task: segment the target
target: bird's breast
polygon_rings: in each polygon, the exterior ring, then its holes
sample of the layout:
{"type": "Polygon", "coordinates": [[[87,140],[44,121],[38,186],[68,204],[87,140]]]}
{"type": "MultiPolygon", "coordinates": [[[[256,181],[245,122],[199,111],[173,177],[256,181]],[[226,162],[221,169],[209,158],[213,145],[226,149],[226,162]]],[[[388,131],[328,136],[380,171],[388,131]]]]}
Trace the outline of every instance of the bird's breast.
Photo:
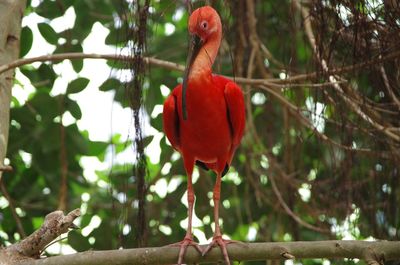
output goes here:
{"type": "Polygon", "coordinates": [[[181,135],[182,145],[185,149],[196,157],[196,158],[205,162],[210,161],[214,161],[219,157],[221,157],[228,153],[232,144],[232,138],[227,113],[227,108],[223,89],[210,82],[201,82],[199,83],[190,83],[187,92],[187,105],[188,119],[181,122],[181,135]]]}

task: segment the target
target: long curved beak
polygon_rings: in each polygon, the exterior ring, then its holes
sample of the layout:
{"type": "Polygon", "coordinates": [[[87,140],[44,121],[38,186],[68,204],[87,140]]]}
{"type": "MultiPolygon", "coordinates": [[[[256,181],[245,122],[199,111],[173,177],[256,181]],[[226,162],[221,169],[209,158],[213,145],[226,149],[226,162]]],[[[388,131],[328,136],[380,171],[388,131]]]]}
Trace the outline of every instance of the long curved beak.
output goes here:
{"type": "Polygon", "coordinates": [[[191,38],[189,51],[186,63],[186,67],[185,69],[182,87],[182,106],[183,120],[187,120],[186,96],[186,92],[188,83],[188,79],[192,65],[200,50],[203,44],[203,42],[200,37],[194,34],[191,38]]]}

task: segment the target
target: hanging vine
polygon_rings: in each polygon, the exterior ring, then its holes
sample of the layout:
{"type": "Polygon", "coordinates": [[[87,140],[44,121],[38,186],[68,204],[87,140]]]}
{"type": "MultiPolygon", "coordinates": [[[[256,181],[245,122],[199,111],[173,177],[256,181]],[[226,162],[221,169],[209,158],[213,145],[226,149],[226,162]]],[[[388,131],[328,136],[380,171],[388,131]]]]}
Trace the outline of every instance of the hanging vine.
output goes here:
{"type": "Polygon", "coordinates": [[[135,59],[130,63],[130,67],[133,78],[131,82],[127,85],[130,104],[133,112],[134,126],[135,130],[134,145],[136,153],[136,164],[133,168],[133,174],[136,180],[138,207],[136,219],[136,241],[138,246],[142,247],[146,245],[146,230],[147,232],[145,211],[146,203],[145,199],[146,193],[146,183],[145,179],[146,175],[146,158],[144,152],[144,147],[142,125],[143,122],[141,112],[142,112],[143,96],[143,89],[145,73],[145,64],[143,56],[146,49],[146,41],[147,19],[149,11],[149,0],[132,2],[132,8],[133,44],[131,48],[132,54],[135,59]]]}

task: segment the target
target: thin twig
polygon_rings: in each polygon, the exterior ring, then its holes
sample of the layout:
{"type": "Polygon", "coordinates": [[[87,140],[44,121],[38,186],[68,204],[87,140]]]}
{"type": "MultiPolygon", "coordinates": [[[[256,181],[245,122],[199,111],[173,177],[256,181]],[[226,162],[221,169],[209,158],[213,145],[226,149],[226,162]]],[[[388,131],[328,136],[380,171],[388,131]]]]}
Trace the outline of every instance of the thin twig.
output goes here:
{"type": "Polygon", "coordinates": [[[39,255],[42,255],[45,250],[49,247],[54,244],[62,241],[68,238],[69,237],[64,237],[60,238],[51,242],[42,249],[44,250],[41,250],[39,255]]]}
{"type": "Polygon", "coordinates": [[[390,97],[391,97],[393,101],[397,106],[397,107],[400,111],[400,101],[395,94],[390,85],[385,69],[383,65],[383,64],[379,67],[384,83],[384,84],[388,92],[390,97]]]}
{"type": "Polygon", "coordinates": [[[350,98],[346,94],[337,82],[338,78],[330,74],[328,66],[325,60],[320,55],[316,45],[316,40],[312,28],[311,24],[310,15],[308,9],[304,7],[302,7],[298,0],[295,0],[296,6],[301,12],[303,17],[305,30],[307,36],[314,54],[319,62],[325,74],[329,75],[328,77],[329,81],[333,83],[332,87],[336,90],[338,95],[343,99],[352,110],[364,120],[383,133],[395,141],[400,142],[400,136],[390,131],[384,126],[380,124],[374,120],[368,115],[350,98]]]}
{"type": "Polygon", "coordinates": [[[346,146],[339,143],[330,138],[323,133],[318,131],[310,122],[305,116],[301,114],[301,109],[291,103],[279,92],[275,90],[265,86],[260,86],[262,89],[267,91],[277,99],[285,106],[288,107],[289,111],[306,127],[311,130],[321,139],[335,146],[348,151],[355,152],[360,152],[370,154],[374,154],[382,157],[386,157],[386,153],[376,153],[370,149],[364,148],[354,148],[351,146],[346,146]]]}
{"type": "MultiPolygon", "coordinates": [[[[68,59],[104,59],[108,60],[129,61],[135,60],[135,58],[131,56],[120,55],[112,54],[99,54],[77,53],[62,53],[58,54],[52,54],[39,56],[35,57],[18,59],[13,62],[6,64],[0,66],[0,74],[14,68],[29,64],[36,62],[58,61],[68,59]]],[[[165,61],[150,57],[144,57],[145,62],[149,64],[162,67],[167,69],[180,71],[183,72],[185,67],[176,63],[165,61]]]]}
{"type": "Polygon", "coordinates": [[[0,165],[0,171],[3,172],[12,172],[13,170],[13,169],[11,166],[7,165],[0,165]]]}
{"type": "Polygon", "coordinates": [[[3,195],[7,200],[9,204],[10,209],[13,217],[16,223],[18,231],[22,238],[25,238],[26,236],[25,230],[24,229],[20,218],[16,212],[15,206],[13,201],[6,188],[3,181],[3,178],[0,178],[0,188],[3,195]]]}
{"type": "Polygon", "coordinates": [[[286,68],[284,64],[277,60],[269,50],[263,43],[260,43],[261,50],[262,50],[266,58],[279,67],[279,68],[284,69],[286,68]]]}
{"type": "Polygon", "coordinates": [[[60,154],[59,158],[61,167],[61,176],[59,196],[59,200],[58,209],[64,212],[67,208],[68,194],[68,184],[67,186],[68,178],[68,163],[66,147],[65,140],[66,142],[65,135],[65,128],[63,124],[64,103],[64,99],[62,96],[60,102],[60,106],[61,120],[59,125],[60,133],[60,154]]]}
{"type": "MultiPolygon", "coordinates": [[[[107,60],[130,61],[135,60],[135,58],[131,56],[118,55],[114,54],[98,54],[76,53],[62,53],[58,54],[43,55],[36,57],[18,59],[13,62],[6,64],[0,66],[0,74],[7,71],[18,67],[36,62],[58,61],[68,59],[103,59],[107,60]]],[[[239,77],[227,77],[241,84],[245,84],[257,86],[258,85],[265,85],[279,88],[286,87],[311,87],[307,84],[301,84],[295,85],[291,83],[314,78],[323,73],[319,72],[311,72],[313,73],[295,75],[284,79],[277,78],[263,79],[251,79],[239,77]]],[[[400,51],[396,51],[387,55],[356,64],[338,68],[330,69],[326,74],[336,74],[354,71],[361,68],[391,60],[400,57],[400,51]]],[[[173,62],[162,60],[152,57],[144,57],[144,62],[148,64],[171,70],[183,72],[184,70],[184,66],[173,62]]],[[[323,84],[330,85],[336,83],[344,83],[341,79],[340,81],[325,83],[323,84]]],[[[326,86],[324,85],[311,85],[314,86],[326,86]]]]}
{"type": "Polygon", "coordinates": [[[295,221],[303,226],[312,230],[317,231],[323,233],[329,232],[329,230],[320,228],[309,224],[305,222],[294,213],[289,207],[284,200],[279,190],[276,185],[274,178],[271,173],[270,175],[269,173],[268,177],[271,183],[272,188],[279,202],[284,209],[295,221]]]}
{"type": "MultiPolygon", "coordinates": [[[[248,80],[252,79],[253,74],[254,70],[253,67],[255,58],[258,57],[259,51],[259,40],[256,29],[256,22],[257,24],[255,13],[254,0],[246,0],[246,4],[247,10],[246,15],[249,25],[249,41],[251,48],[250,58],[248,64],[247,72],[246,74],[248,80]]],[[[251,100],[251,93],[246,93],[246,98],[247,120],[247,126],[249,130],[252,134],[256,143],[261,144],[261,140],[257,132],[256,127],[254,123],[252,107],[251,100]]],[[[250,86],[248,83],[245,90],[250,91],[250,86]]],[[[236,80],[237,82],[241,82],[237,79],[236,80]]]]}
{"type": "MultiPolygon", "coordinates": [[[[270,153],[266,152],[265,155],[267,156],[271,166],[272,167],[267,169],[268,177],[271,182],[273,190],[278,199],[278,200],[282,207],[289,216],[300,225],[305,227],[311,230],[322,233],[331,233],[328,229],[318,227],[310,224],[301,219],[301,217],[295,214],[286,203],[283,198],[275,183],[272,175],[275,174],[271,169],[273,169],[279,174],[280,178],[287,180],[287,184],[288,183],[295,188],[299,188],[292,183],[294,179],[289,176],[282,168],[276,160],[270,153]]],[[[259,193],[263,196],[260,197],[267,203],[270,203],[270,200],[265,193],[259,193]]],[[[259,168],[255,168],[254,171],[258,174],[265,174],[265,172],[262,172],[259,168]]],[[[259,189],[259,186],[254,188],[259,189]]]]}
{"type": "Polygon", "coordinates": [[[289,79],[282,80],[282,82],[288,80],[286,81],[292,82],[316,78],[322,74],[326,74],[330,75],[341,74],[358,70],[381,63],[395,59],[399,57],[400,57],[400,50],[398,50],[393,52],[386,55],[387,56],[376,57],[366,61],[355,64],[330,69],[329,68],[327,72],[316,71],[318,72],[313,72],[305,74],[300,74],[287,78],[289,79]]]}

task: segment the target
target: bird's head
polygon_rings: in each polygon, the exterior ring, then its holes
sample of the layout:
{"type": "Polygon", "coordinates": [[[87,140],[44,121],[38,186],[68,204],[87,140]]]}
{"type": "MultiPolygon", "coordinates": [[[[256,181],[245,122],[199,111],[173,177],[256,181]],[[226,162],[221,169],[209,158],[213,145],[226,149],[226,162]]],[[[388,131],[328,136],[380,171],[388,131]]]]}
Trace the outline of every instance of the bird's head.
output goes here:
{"type": "Polygon", "coordinates": [[[193,11],[189,19],[188,28],[191,37],[189,53],[187,58],[186,67],[183,80],[182,89],[182,99],[183,117],[185,121],[187,119],[186,106],[186,93],[187,85],[191,67],[203,45],[208,41],[213,38],[221,38],[221,33],[222,27],[220,18],[218,14],[212,7],[208,6],[204,6],[193,11]]]}
{"type": "Polygon", "coordinates": [[[220,18],[218,14],[212,7],[208,6],[204,6],[193,11],[190,17],[188,26],[189,32],[193,37],[197,36],[202,41],[200,42],[204,43],[210,38],[214,36],[217,32],[221,30],[221,22],[220,18]]]}

